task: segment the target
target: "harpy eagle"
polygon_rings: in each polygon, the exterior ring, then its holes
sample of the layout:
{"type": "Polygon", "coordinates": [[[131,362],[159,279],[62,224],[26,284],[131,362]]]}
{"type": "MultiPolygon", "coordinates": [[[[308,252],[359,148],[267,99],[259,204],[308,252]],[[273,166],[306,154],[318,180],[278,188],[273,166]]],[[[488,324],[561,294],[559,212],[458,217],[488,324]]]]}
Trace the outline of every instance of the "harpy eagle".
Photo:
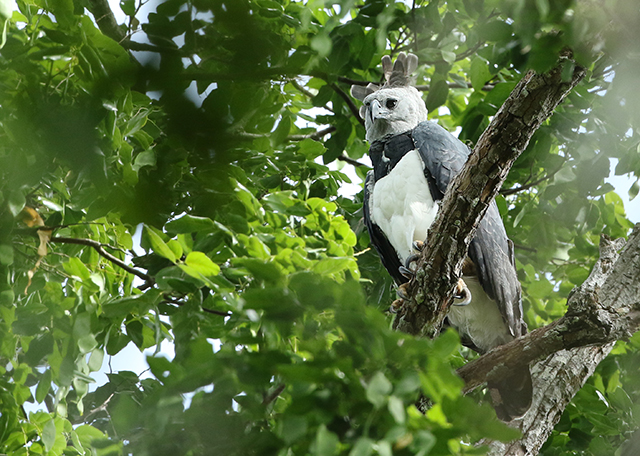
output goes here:
{"type": "MultiPolygon", "coordinates": [[[[418,60],[416,55],[400,53],[392,66],[391,57],[383,56],[382,63],[386,83],[381,87],[374,85],[352,87],[351,95],[365,103],[359,112],[365,121],[366,137],[371,146],[369,151],[373,167],[366,177],[363,209],[365,222],[371,241],[386,268],[398,286],[405,284],[411,275],[409,264],[424,245],[428,229],[436,217],[439,203],[453,177],[460,172],[470,153],[467,146],[436,123],[427,120],[427,110],[418,90],[411,86],[409,76],[417,67],[418,60]]],[[[526,333],[527,329],[522,317],[521,289],[516,273],[512,242],[508,238],[496,205],[493,201],[480,223],[470,245],[456,299],[447,317],[448,323],[457,329],[464,344],[482,354],[526,333]]],[[[529,368],[525,366],[512,372],[500,381],[488,385],[496,413],[502,420],[509,421],[525,413],[531,404],[532,390],[529,368]]]]}

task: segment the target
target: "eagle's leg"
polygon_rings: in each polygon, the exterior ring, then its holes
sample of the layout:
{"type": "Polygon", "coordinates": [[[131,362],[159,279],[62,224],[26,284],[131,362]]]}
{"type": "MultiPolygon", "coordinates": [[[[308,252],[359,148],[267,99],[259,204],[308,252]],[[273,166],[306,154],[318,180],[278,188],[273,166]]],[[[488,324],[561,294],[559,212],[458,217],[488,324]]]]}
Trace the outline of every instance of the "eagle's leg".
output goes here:
{"type": "Polygon", "coordinates": [[[465,306],[471,303],[472,295],[469,289],[461,277],[458,281],[456,288],[456,293],[454,302],[453,306],[465,306]]]}
{"type": "Polygon", "coordinates": [[[389,311],[394,314],[398,312],[403,306],[406,300],[409,300],[408,287],[408,283],[405,283],[398,286],[396,290],[397,299],[393,301],[390,307],[389,311]]]}
{"type": "Polygon", "coordinates": [[[414,270],[413,270],[406,265],[404,266],[400,266],[398,269],[399,273],[404,277],[410,281],[414,278],[415,274],[414,270]]]}
{"type": "MultiPolygon", "coordinates": [[[[405,261],[404,265],[399,267],[399,271],[401,275],[410,281],[415,277],[415,268],[411,268],[411,264],[418,260],[420,255],[425,246],[425,243],[421,241],[414,241],[412,246],[414,250],[418,252],[418,253],[410,255],[405,261]]],[[[409,300],[408,287],[408,283],[400,284],[396,291],[397,299],[391,304],[390,311],[393,313],[397,313],[402,307],[405,301],[409,300]]]]}
{"type": "Polygon", "coordinates": [[[411,264],[415,262],[419,259],[421,253],[425,246],[425,243],[421,241],[414,241],[412,245],[414,251],[419,253],[412,254],[407,257],[404,263],[404,265],[399,267],[399,271],[402,276],[411,281],[415,276],[415,268],[411,268],[411,264]]]}

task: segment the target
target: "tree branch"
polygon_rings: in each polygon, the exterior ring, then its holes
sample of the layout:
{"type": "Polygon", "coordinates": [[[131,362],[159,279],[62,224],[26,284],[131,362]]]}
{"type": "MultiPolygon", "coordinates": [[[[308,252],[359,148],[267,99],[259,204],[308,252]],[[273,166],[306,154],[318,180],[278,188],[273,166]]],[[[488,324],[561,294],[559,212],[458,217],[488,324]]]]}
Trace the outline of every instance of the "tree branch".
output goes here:
{"type": "Polygon", "coordinates": [[[354,166],[355,167],[360,167],[367,166],[367,165],[349,157],[343,153],[339,156],[337,158],[338,160],[343,161],[354,166]]]}
{"type": "Polygon", "coordinates": [[[104,250],[104,244],[90,239],[81,238],[51,237],[49,242],[54,243],[60,243],[82,245],[94,248],[98,254],[114,264],[144,280],[148,283],[154,283],[154,278],[128,265],[121,260],[104,250]]]}
{"type": "Polygon", "coordinates": [[[124,31],[120,29],[107,0],[88,0],[87,7],[94,17],[98,26],[102,33],[119,43],[123,41],[126,36],[124,31]]]}
{"type": "Polygon", "coordinates": [[[497,380],[505,370],[531,363],[560,351],[591,345],[602,345],[622,339],[626,339],[636,332],[640,323],[640,224],[638,224],[630,237],[626,246],[618,259],[618,251],[625,243],[621,239],[613,241],[602,235],[600,246],[601,254],[588,279],[571,293],[568,302],[568,310],[563,317],[544,327],[539,328],[507,344],[497,347],[488,353],[458,369],[458,374],[465,382],[465,394],[488,380],[497,380]]]}
{"type": "Polygon", "coordinates": [[[514,161],[524,150],[533,134],[577,83],[584,77],[586,70],[576,64],[570,81],[562,81],[562,71],[565,65],[575,65],[569,55],[563,55],[555,68],[544,74],[536,74],[532,71],[525,74],[484,132],[462,170],[451,183],[442,202],[437,219],[430,228],[427,244],[418,262],[418,271],[415,278],[409,285],[409,299],[405,304],[394,322],[394,328],[415,335],[437,336],[450,306],[457,281],[461,274],[462,265],[477,226],[505,179],[514,161]]]}
{"type": "Polygon", "coordinates": [[[526,184],[520,185],[519,187],[507,189],[501,189],[499,193],[504,196],[512,195],[531,188],[536,186],[541,183],[552,178],[561,170],[565,163],[564,161],[558,168],[542,177],[535,180],[526,184]]]}
{"type": "Polygon", "coordinates": [[[345,102],[354,116],[360,124],[364,126],[364,119],[360,116],[358,107],[355,104],[349,95],[346,93],[335,84],[330,84],[330,86],[345,102]]]}

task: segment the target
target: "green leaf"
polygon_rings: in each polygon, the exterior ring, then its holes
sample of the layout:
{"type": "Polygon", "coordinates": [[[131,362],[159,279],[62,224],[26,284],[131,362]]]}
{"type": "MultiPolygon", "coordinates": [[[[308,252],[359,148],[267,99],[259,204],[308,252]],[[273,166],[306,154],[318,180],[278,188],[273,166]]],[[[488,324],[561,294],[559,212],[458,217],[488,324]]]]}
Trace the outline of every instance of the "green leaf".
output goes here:
{"type": "Polygon", "coordinates": [[[166,243],[162,240],[160,232],[156,229],[145,224],[144,228],[143,233],[146,237],[154,252],[163,257],[175,263],[177,259],[173,251],[168,247],[166,243]]]}
{"type": "Polygon", "coordinates": [[[47,369],[42,376],[40,380],[36,389],[35,399],[38,403],[42,403],[45,399],[50,390],[51,385],[52,377],[51,369],[47,369]]]}
{"type": "Polygon", "coordinates": [[[396,396],[390,396],[388,403],[388,409],[391,414],[396,422],[401,425],[405,423],[406,419],[405,409],[404,404],[402,400],[396,396]]]}
{"type": "Polygon", "coordinates": [[[349,453],[349,456],[369,456],[373,454],[373,449],[374,441],[367,437],[360,437],[349,453]]]}
{"type": "Polygon", "coordinates": [[[446,102],[448,97],[449,89],[447,82],[443,80],[439,80],[431,84],[430,89],[427,96],[426,105],[429,112],[433,111],[437,108],[442,105],[446,102]]]}
{"type": "Polygon", "coordinates": [[[47,421],[42,430],[42,441],[47,452],[51,451],[52,448],[55,443],[57,433],[55,423],[53,417],[47,421]]]}
{"type": "Polygon", "coordinates": [[[15,217],[20,213],[25,206],[26,202],[26,199],[22,191],[12,191],[9,195],[8,202],[8,206],[11,214],[15,217]]]}
{"type": "Polygon", "coordinates": [[[14,258],[13,252],[14,254],[13,248],[11,245],[3,244],[1,245],[0,246],[0,264],[8,266],[9,265],[13,264],[14,258]]]}
{"type": "Polygon", "coordinates": [[[194,216],[187,214],[166,224],[165,227],[167,233],[171,234],[192,233],[196,232],[201,233],[215,232],[216,228],[214,221],[206,217],[194,216]]]}
{"type": "Polygon", "coordinates": [[[366,389],[366,396],[368,401],[373,404],[375,408],[380,408],[385,405],[392,390],[392,385],[391,383],[382,372],[376,372],[370,381],[366,389]]]}
{"type": "Polygon", "coordinates": [[[314,159],[322,155],[326,152],[326,149],[321,142],[317,141],[308,138],[304,139],[298,143],[298,152],[302,155],[309,159],[314,159]]]}
{"type": "Polygon", "coordinates": [[[303,415],[299,416],[285,416],[279,423],[278,434],[287,444],[291,444],[305,435],[308,427],[307,418],[303,415]]]}
{"type": "Polygon", "coordinates": [[[632,185],[628,191],[629,199],[630,201],[634,200],[640,191],[640,180],[636,180],[632,185]]]}
{"type": "Polygon", "coordinates": [[[338,454],[338,450],[339,440],[336,434],[328,430],[324,424],[318,428],[312,454],[315,456],[333,456],[338,454]]]}
{"type": "Polygon", "coordinates": [[[128,16],[134,16],[136,12],[136,1],[134,0],[121,0],[120,3],[120,7],[123,12],[128,16]]]}
{"type": "Polygon", "coordinates": [[[99,348],[95,348],[91,353],[89,358],[88,365],[89,369],[93,372],[99,371],[101,369],[104,358],[104,351],[99,348]]]}
{"type": "Polygon", "coordinates": [[[476,57],[472,61],[469,74],[472,85],[475,91],[480,91],[484,87],[485,83],[489,81],[492,77],[488,67],[488,63],[484,60],[480,58],[476,57]]]}
{"type": "Polygon", "coordinates": [[[443,60],[451,65],[455,63],[457,56],[455,52],[441,50],[441,55],[443,60]]]}
{"type": "Polygon", "coordinates": [[[311,39],[310,44],[311,48],[317,52],[320,57],[324,57],[328,55],[331,51],[332,47],[332,42],[331,38],[327,35],[322,33],[315,36],[311,39]]]}
{"type": "Polygon", "coordinates": [[[156,166],[156,155],[154,150],[148,150],[142,152],[137,155],[132,166],[133,170],[137,172],[143,167],[148,166],[156,166]]]}
{"type": "Polygon", "coordinates": [[[185,264],[190,268],[200,274],[206,277],[209,277],[218,275],[220,271],[220,267],[216,264],[202,252],[194,251],[188,254],[185,260],[185,264]]]}

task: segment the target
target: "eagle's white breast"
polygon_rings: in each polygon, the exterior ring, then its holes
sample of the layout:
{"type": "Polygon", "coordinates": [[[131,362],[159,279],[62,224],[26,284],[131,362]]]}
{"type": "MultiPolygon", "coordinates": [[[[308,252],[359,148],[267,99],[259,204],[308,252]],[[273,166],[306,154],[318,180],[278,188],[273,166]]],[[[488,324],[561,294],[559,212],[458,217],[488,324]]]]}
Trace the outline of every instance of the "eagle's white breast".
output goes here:
{"type": "Polygon", "coordinates": [[[416,149],[407,153],[397,164],[389,174],[376,182],[372,193],[371,216],[373,222],[379,226],[400,257],[402,263],[412,252],[412,245],[414,241],[422,241],[426,239],[428,229],[435,219],[438,209],[438,205],[433,199],[423,171],[424,165],[416,149]]]}

